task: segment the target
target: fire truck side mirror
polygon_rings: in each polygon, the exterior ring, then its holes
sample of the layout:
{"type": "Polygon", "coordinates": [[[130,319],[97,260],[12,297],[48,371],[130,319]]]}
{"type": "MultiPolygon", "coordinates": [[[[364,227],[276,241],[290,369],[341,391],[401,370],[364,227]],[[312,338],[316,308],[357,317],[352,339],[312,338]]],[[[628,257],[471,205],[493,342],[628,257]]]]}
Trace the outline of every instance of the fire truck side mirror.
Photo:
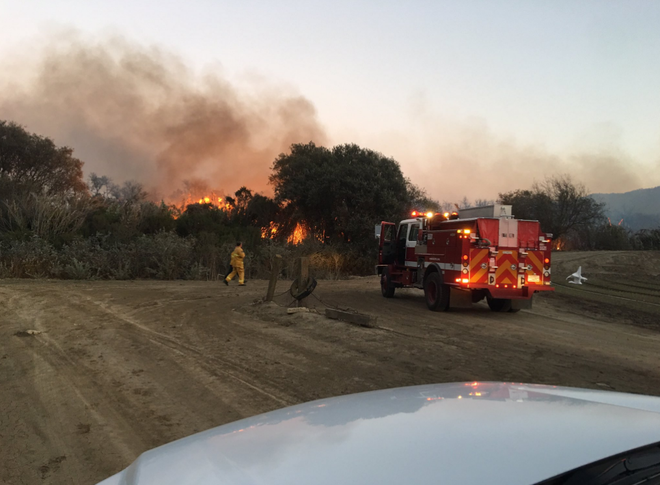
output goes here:
{"type": "Polygon", "coordinates": [[[377,224],[376,226],[375,224],[375,237],[376,239],[380,239],[381,231],[382,227],[381,224],[377,224]]]}

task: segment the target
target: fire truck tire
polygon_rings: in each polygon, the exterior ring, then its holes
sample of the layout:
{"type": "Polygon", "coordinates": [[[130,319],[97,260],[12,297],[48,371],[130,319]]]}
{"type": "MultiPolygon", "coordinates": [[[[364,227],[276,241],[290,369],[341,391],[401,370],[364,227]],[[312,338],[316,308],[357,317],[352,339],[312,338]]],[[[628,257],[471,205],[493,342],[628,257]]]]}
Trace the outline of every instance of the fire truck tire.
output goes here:
{"type": "Polygon", "coordinates": [[[388,268],[385,268],[382,273],[381,278],[381,289],[382,295],[386,298],[392,298],[395,292],[395,288],[391,279],[388,268]]]}
{"type": "Polygon", "coordinates": [[[511,304],[511,299],[500,299],[488,297],[487,302],[490,309],[495,312],[508,312],[512,311],[511,304]]]}
{"type": "Polygon", "coordinates": [[[442,278],[439,273],[433,272],[426,277],[424,281],[424,292],[427,305],[430,310],[435,311],[446,311],[449,307],[449,287],[443,283],[442,278]]]}

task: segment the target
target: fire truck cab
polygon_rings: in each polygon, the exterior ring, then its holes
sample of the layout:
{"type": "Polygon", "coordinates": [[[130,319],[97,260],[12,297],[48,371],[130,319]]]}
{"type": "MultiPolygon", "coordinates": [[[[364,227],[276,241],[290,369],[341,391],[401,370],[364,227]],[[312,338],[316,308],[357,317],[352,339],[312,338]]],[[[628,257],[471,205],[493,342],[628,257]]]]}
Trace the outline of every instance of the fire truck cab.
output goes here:
{"type": "Polygon", "coordinates": [[[542,233],[539,221],[517,220],[511,214],[511,206],[498,204],[490,206],[464,209],[452,213],[412,212],[412,218],[401,221],[398,226],[390,222],[383,222],[375,228],[379,241],[379,260],[375,270],[381,278],[381,290],[384,297],[392,298],[397,288],[423,288],[428,308],[434,311],[446,311],[453,303],[460,307],[486,299],[491,310],[515,312],[523,308],[531,308],[532,296],[538,292],[555,290],[551,286],[551,234],[542,233]]]}

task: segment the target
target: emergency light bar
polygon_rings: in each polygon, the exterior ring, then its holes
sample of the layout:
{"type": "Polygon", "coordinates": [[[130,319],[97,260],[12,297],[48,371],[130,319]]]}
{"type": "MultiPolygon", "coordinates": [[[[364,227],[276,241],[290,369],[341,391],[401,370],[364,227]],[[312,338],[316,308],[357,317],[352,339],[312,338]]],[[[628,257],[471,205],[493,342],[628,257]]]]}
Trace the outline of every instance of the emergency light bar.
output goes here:
{"type": "Polygon", "coordinates": [[[445,213],[429,211],[428,212],[418,211],[412,211],[411,214],[412,217],[424,217],[430,219],[436,216],[440,216],[445,217],[443,218],[447,220],[454,219],[458,218],[458,212],[443,212],[445,213]]]}

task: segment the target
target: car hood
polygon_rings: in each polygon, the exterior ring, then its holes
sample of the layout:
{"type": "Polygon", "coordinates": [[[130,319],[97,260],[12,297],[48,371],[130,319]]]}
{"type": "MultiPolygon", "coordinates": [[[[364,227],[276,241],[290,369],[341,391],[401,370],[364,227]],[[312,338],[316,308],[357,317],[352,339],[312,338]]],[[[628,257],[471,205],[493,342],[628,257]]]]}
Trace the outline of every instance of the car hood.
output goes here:
{"type": "Polygon", "coordinates": [[[509,383],[474,382],[410,387],[356,394],[316,401],[279,410],[211,429],[145,452],[124,471],[104,481],[101,485],[158,485],[347,484],[457,483],[530,484],[600,459],[634,448],[660,441],[660,398],[601,391],[509,383]]]}

